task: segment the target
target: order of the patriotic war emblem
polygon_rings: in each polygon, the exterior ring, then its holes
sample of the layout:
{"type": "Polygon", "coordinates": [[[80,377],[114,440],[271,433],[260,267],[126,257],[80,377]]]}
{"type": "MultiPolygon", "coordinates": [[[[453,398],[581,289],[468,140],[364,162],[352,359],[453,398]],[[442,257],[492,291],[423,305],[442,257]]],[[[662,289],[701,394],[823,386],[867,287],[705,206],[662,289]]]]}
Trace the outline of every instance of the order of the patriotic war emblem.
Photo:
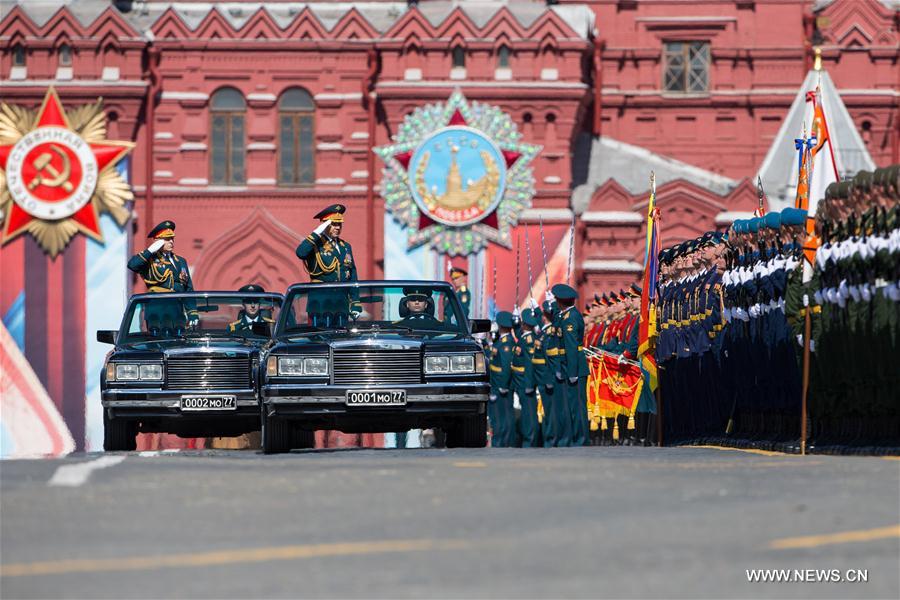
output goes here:
{"type": "Polygon", "coordinates": [[[30,233],[51,257],[56,257],[79,231],[102,243],[99,216],[100,212],[108,212],[121,227],[131,215],[125,204],[133,199],[131,188],[114,167],[133,147],[131,142],[110,141],[106,139],[106,117],[101,100],[66,112],[55,90],[51,87],[37,113],[19,106],[0,104],[0,217],[3,223],[3,244],[24,233],[30,233]]]}
{"type": "Polygon", "coordinates": [[[385,163],[382,191],[388,211],[408,230],[408,246],[412,248],[426,244],[445,255],[465,255],[479,251],[491,241],[511,248],[510,227],[516,224],[522,211],[530,206],[534,192],[534,181],[530,163],[540,150],[540,146],[520,142],[521,136],[511,118],[497,107],[476,102],[469,103],[458,90],[446,102],[418,108],[405,119],[390,145],[376,148],[375,152],[385,163]]]}

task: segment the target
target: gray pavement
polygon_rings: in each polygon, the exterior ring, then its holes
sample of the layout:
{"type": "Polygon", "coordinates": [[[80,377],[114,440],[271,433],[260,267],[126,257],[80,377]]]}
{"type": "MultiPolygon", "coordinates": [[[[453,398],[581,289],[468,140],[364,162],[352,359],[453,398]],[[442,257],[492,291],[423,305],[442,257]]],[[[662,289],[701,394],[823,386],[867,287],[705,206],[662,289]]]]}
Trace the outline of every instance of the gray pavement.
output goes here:
{"type": "Polygon", "coordinates": [[[900,586],[900,461],[882,458],[768,455],[709,448],[597,448],[574,449],[380,450],[307,451],[272,457],[246,451],[208,451],[122,455],[125,460],[96,463],[104,454],[75,455],[59,460],[7,461],[0,463],[0,588],[2,598],[324,597],[445,598],[663,597],[668,598],[899,598],[900,586]],[[747,569],[836,569],[826,577],[845,576],[848,569],[867,571],[868,582],[749,583],[747,569]]]}

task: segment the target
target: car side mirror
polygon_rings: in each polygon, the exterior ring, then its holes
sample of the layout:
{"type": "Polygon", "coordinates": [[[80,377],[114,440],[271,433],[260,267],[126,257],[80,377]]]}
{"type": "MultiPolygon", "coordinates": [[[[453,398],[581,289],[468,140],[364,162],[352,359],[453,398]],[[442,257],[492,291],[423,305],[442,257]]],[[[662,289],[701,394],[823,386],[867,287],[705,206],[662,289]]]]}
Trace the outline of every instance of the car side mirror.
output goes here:
{"type": "Polygon", "coordinates": [[[470,321],[471,325],[471,333],[487,333],[491,331],[491,321],[488,319],[473,319],[470,321]]]}
{"type": "Polygon", "coordinates": [[[116,344],[116,339],[117,331],[113,330],[98,330],[96,333],[96,338],[98,342],[109,344],[116,344]]]}
{"type": "Polygon", "coordinates": [[[271,328],[269,323],[265,322],[254,322],[251,326],[251,330],[254,335],[269,337],[271,336],[271,328]]]}

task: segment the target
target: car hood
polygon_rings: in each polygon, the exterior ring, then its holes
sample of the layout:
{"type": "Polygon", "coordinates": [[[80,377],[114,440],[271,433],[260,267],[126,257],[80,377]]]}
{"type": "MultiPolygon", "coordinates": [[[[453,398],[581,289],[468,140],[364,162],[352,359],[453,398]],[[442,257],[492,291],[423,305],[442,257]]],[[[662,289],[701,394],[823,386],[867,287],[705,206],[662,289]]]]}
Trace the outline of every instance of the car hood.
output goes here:
{"type": "Polygon", "coordinates": [[[477,351],[481,349],[470,336],[461,334],[449,334],[433,337],[413,333],[362,332],[358,333],[342,332],[323,332],[312,334],[306,334],[280,338],[272,351],[282,351],[322,349],[369,351],[378,350],[418,350],[424,347],[428,351],[477,351]]]}
{"type": "Polygon", "coordinates": [[[117,352],[150,353],[161,353],[169,355],[203,353],[222,354],[248,354],[256,351],[269,340],[251,340],[240,338],[193,338],[189,339],[177,339],[142,342],[122,345],[117,348],[117,352]]]}

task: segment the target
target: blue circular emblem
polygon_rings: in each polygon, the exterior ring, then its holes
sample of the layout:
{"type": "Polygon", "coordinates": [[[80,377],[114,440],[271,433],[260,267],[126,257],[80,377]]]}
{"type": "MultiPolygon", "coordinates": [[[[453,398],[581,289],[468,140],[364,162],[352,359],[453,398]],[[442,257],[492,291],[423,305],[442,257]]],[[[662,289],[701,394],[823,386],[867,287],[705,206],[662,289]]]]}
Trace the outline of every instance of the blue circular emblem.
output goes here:
{"type": "Polygon", "coordinates": [[[420,144],[412,156],[409,167],[410,186],[413,198],[420,210],[433,220],[444,225],[459,227],[475,224],[491,213],[497,206],[504,195],[507,172],[505,158],[495,143],[478,130],[463,126],[451,126],[437,130],[420,144]]]}

